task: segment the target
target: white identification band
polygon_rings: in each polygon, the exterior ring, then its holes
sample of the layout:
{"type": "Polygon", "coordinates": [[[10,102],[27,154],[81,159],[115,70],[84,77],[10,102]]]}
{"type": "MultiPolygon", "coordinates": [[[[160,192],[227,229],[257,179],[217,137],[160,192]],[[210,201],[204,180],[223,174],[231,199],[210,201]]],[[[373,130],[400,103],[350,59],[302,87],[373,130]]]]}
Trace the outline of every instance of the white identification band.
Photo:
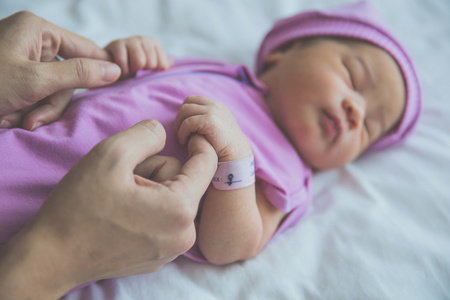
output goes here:
{"type": "Polygon", "coordinates": [[[218,190],[230,190],[242,188],[249,186],[255,182],[255,174],[254,159],[253,155],[250,157],[235,161],[223,162],[219,162],[217,170],[212,180],[213,187],[218,190]]]}

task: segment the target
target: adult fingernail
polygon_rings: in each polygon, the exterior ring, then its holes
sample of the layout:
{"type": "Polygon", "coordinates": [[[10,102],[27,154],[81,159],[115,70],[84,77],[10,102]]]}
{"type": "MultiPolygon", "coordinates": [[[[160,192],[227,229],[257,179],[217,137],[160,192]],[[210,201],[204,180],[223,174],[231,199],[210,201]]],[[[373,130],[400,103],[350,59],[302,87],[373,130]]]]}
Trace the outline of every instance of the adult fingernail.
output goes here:
{"type": "Polygon", "coordinates": [[[121,72],[121,70],[119,66],[115,64],[111,63],[109,63],[101,65],[102,79],[105,81],[115,81],[120,76],[121,72]]]}
{"type": "Polygon", "coordinates": [[[37,121],[39,122],[35,122],[31,128],[30,131],[32,131],[43,125],[43,122],[37,121]]]}
{"type": "Polygon", "coordinates": [[[1,121],[0,122],[0,128],[10,128],[12,124],[8,121],[7,120],[3,120],[1,121]]]}

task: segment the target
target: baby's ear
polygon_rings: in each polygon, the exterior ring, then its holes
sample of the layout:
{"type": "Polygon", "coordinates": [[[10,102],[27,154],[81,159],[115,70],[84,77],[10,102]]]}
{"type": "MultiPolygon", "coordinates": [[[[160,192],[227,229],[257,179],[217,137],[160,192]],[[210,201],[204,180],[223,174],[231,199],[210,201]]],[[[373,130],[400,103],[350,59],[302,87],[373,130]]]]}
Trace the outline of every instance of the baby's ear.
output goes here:
{"type": "Polygon", "coordinates": [[[301,46],[301,41],[299,40],[294,40],[287,43],[286,43],[267,54],[264,60],[264,66],[263,70],[266,70],[272,67],[277,64],[286,53],[287,52],[292,49],[292,48],[301,46]]]}
{"type": "Polygon", "coordinates": [[[282,49],[278,49],[271,52],[265,57],[264,62],[265,64],[272,65],[276,64],[284,55],[284,51],[280,50],[282,49]]]}

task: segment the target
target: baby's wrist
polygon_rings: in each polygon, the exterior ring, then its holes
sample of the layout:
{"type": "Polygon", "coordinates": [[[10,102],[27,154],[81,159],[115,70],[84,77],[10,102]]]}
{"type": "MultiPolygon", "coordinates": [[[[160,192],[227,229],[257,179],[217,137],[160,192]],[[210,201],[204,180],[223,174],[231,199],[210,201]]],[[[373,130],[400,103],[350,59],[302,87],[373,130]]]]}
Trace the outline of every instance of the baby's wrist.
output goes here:
{"type": "Polygon", "coordinates": [[[212,182],[213,187],[217,190],[232,190],[244,188],[249,186],[255,183],[255,175],[254,156],[252,155],[242,159],[231,161],[223,162],[219,162],[215,173],[213,177],[212,182]]]}
{"type": "Polygon", "coordinates": [[[218,162],[224,162],[235,161],[246,158],[253,155],[252,149],[251,148],[248,142],[246,141],[244,145],[240,146],[238,146],[232,145],[226,148],[221,151],[217,152],[218,160],[218,162]]]}
{"type": "Polygon", "coordinates": [[[250,151],[251,152],[242,152],[238,154],[237,153],[233,154],[226,155],[220,156],[218,154],[218,162],[228,162],[235,161],[239,160],[244,159],[253,155],[254,154],[250,151]]]}

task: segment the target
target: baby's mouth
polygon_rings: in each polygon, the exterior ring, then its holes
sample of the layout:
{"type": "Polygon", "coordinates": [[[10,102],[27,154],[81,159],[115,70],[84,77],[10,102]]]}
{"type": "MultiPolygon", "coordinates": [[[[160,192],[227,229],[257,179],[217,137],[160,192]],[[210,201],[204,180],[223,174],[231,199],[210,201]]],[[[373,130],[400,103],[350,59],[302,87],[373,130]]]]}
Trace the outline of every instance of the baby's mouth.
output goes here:
{"type": "Polygon", "coordinates": [[[324,109],[323,113],[324,115],[324,124],[326,136],[330,142],[334,142],[337,138],[339,135],[341,130],[339,120],[334,116],[330,114],[326,111],[324,109]]]}

